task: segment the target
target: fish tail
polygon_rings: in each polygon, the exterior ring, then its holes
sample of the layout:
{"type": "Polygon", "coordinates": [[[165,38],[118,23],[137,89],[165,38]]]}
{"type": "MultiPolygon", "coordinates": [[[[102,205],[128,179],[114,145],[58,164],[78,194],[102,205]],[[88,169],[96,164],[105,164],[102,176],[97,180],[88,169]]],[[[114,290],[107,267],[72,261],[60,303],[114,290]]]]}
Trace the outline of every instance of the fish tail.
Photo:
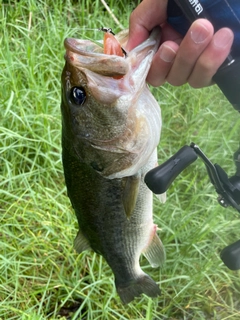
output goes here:
{"type": "Polygon", "coordinates": [[[143,293],[150,297],[154,298],[161,294],[160,288],[159,287],[153,279],[146,274],[144,272],[143,274],[137,278],[129,282],[125,285],[118,285],[116,281],[116,286],[117,292],[121,299],[123,303],[123,304],[127,304],[133,300],[134,298],[139,296],[143,293]]]}

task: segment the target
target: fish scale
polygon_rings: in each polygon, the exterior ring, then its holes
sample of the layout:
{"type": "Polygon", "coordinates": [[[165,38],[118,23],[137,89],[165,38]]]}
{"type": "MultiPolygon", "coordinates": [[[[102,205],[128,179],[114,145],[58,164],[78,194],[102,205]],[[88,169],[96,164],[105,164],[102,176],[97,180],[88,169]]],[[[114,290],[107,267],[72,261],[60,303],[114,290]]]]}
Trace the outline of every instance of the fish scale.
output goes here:
{"type": "MultiPolygon", "coordinates": [[[[159,141],[161,128],[161,117],[159,105],[150,92],[146,84],[146,78],[151,62],[160,42],[160,28],[155,28],[145,42],[121,57],[113,54],[115,49],[108,51],[112,55],[101,52],[101,48],[87,40],[65,39],[66,55],[66,63],[62,73],[62,156],[65,179],[69,197],[78,219],[79,230],[74,243],[76,250],[80,253],[85,250],[90,249],[102,255],[114,273],[117,291],[123,303],[128,303],[143,293],[153,298],[160,294],[159,286],[146,274],[142,270],[139,263],[140,254],[144,254],[153,267],[162,266],[165,259],[165,252],[162,244],[156,232],[157,229],[153,222],[152,209],[152,194],[145,184],[144,179],[145,174],[157,164],[157,153],[156,148],[159,141]]],[[[110,40],[105,42],[111,45],[111,41],[118,41],[113,45],[121,48],[126,43],[127,35],[126,31],[116,35],[116,39],[111,35],[110,40]]],[[[117,49],[121,54],[122,50],[117,49]]]]}

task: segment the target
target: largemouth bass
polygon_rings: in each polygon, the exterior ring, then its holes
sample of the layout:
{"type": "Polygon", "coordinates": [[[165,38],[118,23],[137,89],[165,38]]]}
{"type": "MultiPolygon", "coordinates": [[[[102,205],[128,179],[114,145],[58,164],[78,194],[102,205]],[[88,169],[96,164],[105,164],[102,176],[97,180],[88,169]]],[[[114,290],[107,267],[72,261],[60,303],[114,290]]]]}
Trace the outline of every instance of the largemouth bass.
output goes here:
{"type": "Polygon", "coordinates": [[[120,45],[120,50],[111,49],[111,39],[107,36],[103,47],[88,40],[81,40],[70,38],[65,39],[66,52],[65,57],[66,63],[62,73],[62,156],[65,178],[68,194],[77,217],[79,226],[79,231],[75,240],[75,248],[79,253],[89,248],[103,256],[114,273],[117,291],[123,303],[128,303],[138,296],[143,293],[151,297],[155,297],[160,294],[159,286],[146,274],[142,270],[138,261],[142,252],[153,267],[161,266],[165,259],[165,252],[162,244],[156,233],[158,227],[153,223],[152,210],[152,194],[144,182],[144,174],[157,165],[157,153],[156,148],[159,142],[161,127],[161,117],[159,105],[150,92],[145,82],[154,54],[159,46],[160,36],[160,28],[155,28],[147,40],[126,54],[121,49],[127,42],[127,31],[116,35],[116,40],[120,45]]]}

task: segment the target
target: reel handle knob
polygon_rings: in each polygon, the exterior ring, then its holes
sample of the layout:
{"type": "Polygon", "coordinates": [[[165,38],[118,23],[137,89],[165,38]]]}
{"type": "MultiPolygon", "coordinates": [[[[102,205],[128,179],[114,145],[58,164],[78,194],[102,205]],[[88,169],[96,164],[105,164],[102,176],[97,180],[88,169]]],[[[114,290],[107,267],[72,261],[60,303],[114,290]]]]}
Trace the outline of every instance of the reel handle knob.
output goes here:
{"type": "Polygon", "coordinates": [[[240,240],[238,240],[238,241],[224,248],[221,253],[220,256],[225,265],[231,270],[239,270],[240,268],[240,240]]]}
{"type": "Polygon", "coordinates": [[[197,154],[192,147],[188,146],[184,146],[175,154],[163,164],[149,171],[146,175],[144,180],[148,187],[153,193],[157,194],[161,194],[165,192],[170,186],[174,180],[184,169],[198,158],[197,154]]]}

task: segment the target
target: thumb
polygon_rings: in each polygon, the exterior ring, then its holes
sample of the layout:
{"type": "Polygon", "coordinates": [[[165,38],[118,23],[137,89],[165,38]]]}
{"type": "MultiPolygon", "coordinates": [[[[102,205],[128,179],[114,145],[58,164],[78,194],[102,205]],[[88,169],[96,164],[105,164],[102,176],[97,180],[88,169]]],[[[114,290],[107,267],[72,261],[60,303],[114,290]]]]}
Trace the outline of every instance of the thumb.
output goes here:
{"type": "Polygon", "coordinates": [[[167,6],[168,0],[143,0],[132,13],[130,17],[129,26],[129,38],[126,46],[126,50],[129,51],[141,43],[148,38],[150,32],[155,26],[160,25],[166,21],[167,17],[167,6]]]}

